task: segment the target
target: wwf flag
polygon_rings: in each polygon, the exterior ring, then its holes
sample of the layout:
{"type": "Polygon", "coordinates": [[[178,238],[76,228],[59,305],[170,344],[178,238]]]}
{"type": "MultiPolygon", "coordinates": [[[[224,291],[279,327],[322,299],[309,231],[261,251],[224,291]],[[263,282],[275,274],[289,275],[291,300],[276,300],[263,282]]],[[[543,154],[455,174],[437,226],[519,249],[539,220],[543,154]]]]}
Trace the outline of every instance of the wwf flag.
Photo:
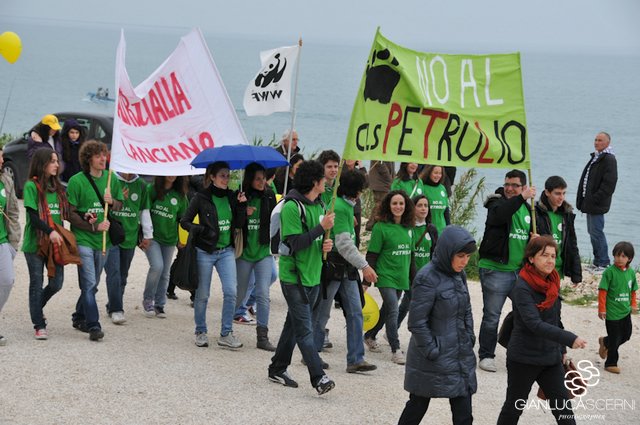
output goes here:
{"type": "Polygon", "coordinates": [[[260,56],[262,67],[258,73],[249,83],[245,92],[243,103],[247,116],[264,115],[269,115],[274,112],[285,112],[291,110],[292,83],[294,70],[299,52],[299,46],[295,45],[261,52],[260,56]]]}

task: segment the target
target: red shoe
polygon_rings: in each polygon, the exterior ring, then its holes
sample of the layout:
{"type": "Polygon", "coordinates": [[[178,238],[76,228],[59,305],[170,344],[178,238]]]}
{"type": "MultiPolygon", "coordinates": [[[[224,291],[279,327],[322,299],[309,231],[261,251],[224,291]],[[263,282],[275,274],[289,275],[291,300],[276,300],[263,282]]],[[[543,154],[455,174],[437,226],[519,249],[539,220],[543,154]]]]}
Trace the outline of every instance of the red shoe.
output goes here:
{"type": "Polygon", "coordinates": [[[42,329],[36,329],[35,332],[35,339],[38,340],[47,340],[48,338],[48,333],[46,329],[44,328],[40,328],[42,329]]]}

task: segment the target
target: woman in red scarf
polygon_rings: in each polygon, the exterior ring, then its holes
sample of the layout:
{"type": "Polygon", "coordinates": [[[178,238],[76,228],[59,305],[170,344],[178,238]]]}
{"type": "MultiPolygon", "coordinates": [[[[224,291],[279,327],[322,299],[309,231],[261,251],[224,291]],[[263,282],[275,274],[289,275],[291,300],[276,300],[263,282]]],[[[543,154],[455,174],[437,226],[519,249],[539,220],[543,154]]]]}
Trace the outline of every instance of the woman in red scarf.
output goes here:
{"type": "Polygon", "coordinates": [[[519,278],[511,294],[513,303],[514,325],[507,351],[508,385],[506,399],[498,420],[498,425],[516,424],[524,410],[533,382],[537,382],[547,396],[548,404],[558,424],[575,424],[567,390],[564,384],[564,370],[563,363],[567,347],[576,348],[583,348],[587,345],[585,340],[564,329],[561,320],[561,302],[559,296],[560,278],[555,268],[557,245],[550,235],[534,237],[529,241],[524,254],[524,264],[519,274],[519,278]]]}

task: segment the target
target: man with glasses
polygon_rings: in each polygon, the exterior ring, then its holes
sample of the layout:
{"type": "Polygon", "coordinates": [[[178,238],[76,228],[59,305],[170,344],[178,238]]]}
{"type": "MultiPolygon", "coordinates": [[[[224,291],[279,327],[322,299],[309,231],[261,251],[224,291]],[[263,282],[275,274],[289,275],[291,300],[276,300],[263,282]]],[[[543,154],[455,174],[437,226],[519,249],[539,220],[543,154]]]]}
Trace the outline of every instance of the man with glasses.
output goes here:
{"type": "Polygon", "coordinates": [[[526,176],[522,171],[512,170],[506,174],[503,187],[497,189],[494,194],[489,196],[485,202],[485,206],[488,210],[483,239],[479,251],[479,271],[483,297],[483,314],[479,337],[479,368],[489,372],[496,372],[497,368],[494,360],[498,325],[503,306],[515,283],[521,266],[525,248],[529,240],[531,229],[531,221],[530,208],[527,204],[527,200],[534,198],[536,193],[535,186],[526,186],[526,176]]]}

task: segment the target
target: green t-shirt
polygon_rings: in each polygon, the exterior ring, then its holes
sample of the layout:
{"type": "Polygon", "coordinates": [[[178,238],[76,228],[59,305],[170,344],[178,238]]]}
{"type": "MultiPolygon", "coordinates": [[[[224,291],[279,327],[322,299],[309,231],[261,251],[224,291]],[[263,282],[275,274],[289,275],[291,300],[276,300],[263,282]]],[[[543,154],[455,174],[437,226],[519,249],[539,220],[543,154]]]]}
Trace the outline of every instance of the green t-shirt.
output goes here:
{"type": "MultiPolygon", "coordinates": [[[[334,212],[335,213],[334,226],[331,230],[331,239],[335,240],[335,234],[348,233],[355,246],[356,237],[355,232],[354,208],[348,201],[341,197],[338,197],[336,201],[334,212]]],[[[335,243],[334,245],[334,250],[336,250],[335,243]]]]}
{"type": "Polygon", "coordinates": [[[408,290],[410,286],[409,278],[411,258],[411,254],[413,250],[413,231],[399,224],[384,222],[376,222],[373,227],[371,237],[369,244],[368,251],[378,254],[375,269],[378,275],[377,287],[382,287],[393,288],[401,290],[408,290]]]}
{"type": "Polygon", "coordinates": [[[416,270],[420,270],[424,266],[430,262],[431,258],[432,239],[428,231],[426,231],[428,225],[424,224],[425,225],[415,226],[413,230],[413,237],[414,255],[416,270]],[[421,237],[422,239],[418,245],[416,245],[421,237]],[[422,237],[423,233],[425,237],[422,237]]]}
{"type": "Polygon", "coordinates": [[[113,211],[113,216],[121,222],[125,231],[125,241],[119,245],[124,249],[133,249],[137,246],[140,223],[140,212],[144,209],[149,209],[147,197],[147,184],[142,178],[138,178],[131,182],[120,181],[123,192],[124,200],[122,209],[118,211],[113,211]]]}
{"type": "Polygon", "coordinates": [[[270,255],[270,248],[269,244],[260,244],[261,210],[261,206],[262,202],[261,198],[257,197],[248,201],[247,207],[255,207],[254,212],[250,215],[247,216],[247,242],[243,249],[242,255],[240,258],[246,261],[255,263],[265,258],[270,255]]]}
{"type": "Polygon", "coordinates": [[[153,236],[155,241],[162,245],[169,246],[176,245],[178,241],[178,224],[180,219],[186,210],[188,202],[186,196],[172,189],[167,192],[162,199],[156,199],[156,192],[154,186],[149,184],[148,189],[149,208],[153,227],[153,236]]]}
{"type": "MultiPolygon", "coordinates": [[[[310,287],[317,286],[320,282],[322,263],[322,253],[323,235],[318,236],[309,247],[296,253],[295,261],[293,256],[280,255],[279,266],[280,279],[282,283],[291,284],[297,284],[296,268],[299,273],[302,285],[310,287]]],[[[319,204],[315,203],[311,205],[304,204],[306,220],[306,227],[303,228],[299,212],[298,207],[294,201],[288,201],[283,205],[280,217],[280,225],[281,241],[290,235],[301,234],[305,233],[319,225],[325,213],[324,208],[319,204]]]]}
{"type": "Polygon", "coordinates": [[[509,256],[508,263],[504,264],[484,258],[479,261],[479,267],[498,271],[516,271],[521,268],[525,249],[529,239],[531,217],[529,208],[527,204],[523,204],[513,215],[508,240],[508,244],[509,256]]]}
{"type": "Polygon", "coordinates": [[[563,226],[563,217],[562,215],[552,211],[549,211],[548,214],[550,221],[551,229],[551,234],[558,246],[558,253],[556,257],[556,262],[555,267],[559,274],[562,279],[564,277],[563,273],[562,248],[563,226]]]}
{"type": "Polygon", "coordinates": [[[627,316],[631,311],[631,292],[638,290],[638,285],[634,269],[629,267],[624,271],[612,264],[603,272],[599,288],[607,291],[606,304],[606,320],[620,320],[627,316]]]}
{"type": "Polygon", "coordinates": [[[424,187],[423,182],[419,179],[402,180],[396,177],[393,181],[390,190],[404,190],[407,195],[411,198],[418,195],[424,194],[424,187]]]}
{"type": "MultiPolygon", "coordinates": [[[[88,212],[97,214],[96,227],[104,220],[104,205],[102,205],[93,187],[83,172],[79,172],[69,179],[67,189],[67,197],[70,204],[76,207],[76,209],[81,216],[88,212]]],[[[71,230],[75,234],[78,245],[88,247],[94,250],[102,250],[103,232],[94,232],[82,230],[71,226],[71,230]]],[[[119,201],[123,202],[123,196],[120,183],[117,178],[112,176],[110,189],[112,198],[119,201]]],[[[108,176],[108,172],[104,171],[99,179],[91,176],[101,194],[104,194],[107,184],[108,176]]],[[[106,232],[107,249],[111,246],[108,232],[106,232]]]]}
{"type": "Polygon", "coordinates": [[[431,219],[432,223],[436,228],[440,235],[446,226],[445,211],[449,206],[449,202],[446,189],[442,184],[436,186],[424,185],[424,193],[428,200],[431,214],[431,219]]]}
{"type": "Polygon", "coordinates": [[[227,196],[219,197],[212,195],[212,201],[216,208],[218,218],[219,236],[216,248],[219,249],[227,247],[231,244],[231,225],[232,213],[230,204],[227,196]]]}
{"type": "MultiPolygon", "coordinates": [[[[22,247],[22,251],[26,253],[36,253],[38,250],[38,240],[36,230],[32,224],[31,219],[29,214],[27,214],[22,247]]],[[[23,191],[23,200],[25,208],[30,208],[36,211],[40,214],[39,207],[38,191],[36,185],[32,180],[28,180],[25,184],[23,191]]],[[[45,194],[47,203],[54,223],[62,224],[59,198],[57,193],[47,191],[45,194]]]]}

